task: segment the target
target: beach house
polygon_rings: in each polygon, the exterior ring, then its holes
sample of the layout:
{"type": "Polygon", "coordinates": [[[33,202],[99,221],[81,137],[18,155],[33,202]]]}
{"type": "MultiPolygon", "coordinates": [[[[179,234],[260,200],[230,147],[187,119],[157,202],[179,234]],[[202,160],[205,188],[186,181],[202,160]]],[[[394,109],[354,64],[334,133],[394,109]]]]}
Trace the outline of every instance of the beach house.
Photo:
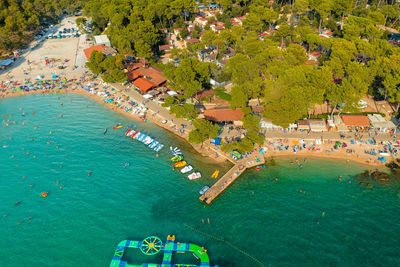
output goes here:
{"type": "Polygon", "coordinates": [[[370,128],[370,123],[368,117],[363,115],[341,115],[341,118],[348,129],[351,130],[368,129],[370,128]]]}
{"type": "Polygon", "coordinates": [[[108,37],[106,36],[108,35],[96,35],[98,36],[94,36],[94,41],[96,45],[100,45],[103,44],[103,45],[111,47],[111,43],[108,37]]]}
{"type": "Polygon", "coordinates": [[[162,71],[157,69],[152,66],[144,65],[140,62],[136,62],[131,64],[127,67],[128,71],[127,74],[127,78],[128,82],[132,83],[136,89],[140,91],[143,94],[148,94],[150,90],[156,89],[165,85],[167,79],[162,76],[162,71]]]}
{"type": "Polygon", "coordinates": [[[212,109],[206,109],[203,114],[205,119],[219,123],[226,124],[232,124],[236,126],[242,126],[243,124],[244,123],[240,120],[244,117],[244,113],[243,113],[240,108],[233,110],[229,108],[216,108],[212,109]]]}

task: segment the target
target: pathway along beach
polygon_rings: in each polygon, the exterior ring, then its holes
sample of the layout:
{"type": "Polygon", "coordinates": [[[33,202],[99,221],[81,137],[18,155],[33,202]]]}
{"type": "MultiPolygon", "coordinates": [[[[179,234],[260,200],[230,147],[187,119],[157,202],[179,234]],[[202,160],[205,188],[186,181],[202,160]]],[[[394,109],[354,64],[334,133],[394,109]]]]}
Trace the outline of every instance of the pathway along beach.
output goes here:
{"type": "MultiPolygon", "coordinates": [[[[117,242],[128,237],[140,239],[150,235],[165,236],[172,233],[180,238],[206,247],[212,263],[222,266],[263,266],[295,266],[300,262],[307,266],[379,266],[399,266],[398,242],[400,238],[399,213],[400,203],[398,183],[380,184],[372,182],[373,188],[359,185],[355,176],[365,170],[367,166],[345,161],[308,159],[301,168],[286,159],[276,159],[276,165],[259,170],[249,170],[209,207],[198,201],[198,190],[205,184],[210,184],[215,181],[209,178],[217,166],[191,153],[190,147],[165,130],[147,123],[135,122],[137,126],[149,132],[165,144],[176,143],[204,175],[200,180],[191,181],[172,169],[169,162],[169,151],[161,151],[159,158],[140,143],[125,137],[122,130],[110,130],[105,136],[102,129],[113,126],[118,122],[127,125],[133,121],[84,96],[73,94],[46,94],[0,99],[0,114],[7,116],[1,119],[12,121],[8,127],[0,123],[0,212],[0,227],[4,229],[0,243],[0,255],[3,266],[104,266],[110,263],[117,242]],[[130,162],[131,166],[124,169],[124,162],[130,162]],[[44,199],[40,192],[49,192],[44,199]]],[[[127,253],[131,263],[141,262],[140,255],[127,253]]]]}

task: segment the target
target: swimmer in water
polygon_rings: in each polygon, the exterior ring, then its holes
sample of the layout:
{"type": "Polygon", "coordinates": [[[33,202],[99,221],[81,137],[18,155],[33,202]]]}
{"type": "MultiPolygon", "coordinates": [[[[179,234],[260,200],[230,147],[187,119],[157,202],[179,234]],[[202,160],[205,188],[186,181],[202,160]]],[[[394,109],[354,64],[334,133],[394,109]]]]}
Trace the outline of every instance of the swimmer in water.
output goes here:
{"type": "Polygon", "coordinates": [[[92,173],[90,170],[88,173],[88,175],[89,177],[92,173]]]}
{"type": "Polygon", "coordinates": [[[16,202],[15,201],[14,206],[16,206],[20,204],[20,202],[16,202]]]}

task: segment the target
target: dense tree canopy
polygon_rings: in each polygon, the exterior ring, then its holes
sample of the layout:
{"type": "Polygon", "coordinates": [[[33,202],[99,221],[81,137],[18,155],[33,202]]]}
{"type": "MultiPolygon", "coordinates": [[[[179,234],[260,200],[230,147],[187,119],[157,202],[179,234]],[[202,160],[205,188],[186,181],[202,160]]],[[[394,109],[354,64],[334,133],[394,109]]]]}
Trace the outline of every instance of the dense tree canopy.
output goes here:
{"type": "Polygon", "coordinates": [[[12,51],[13,49],[22,47],[28,41],[29,41],[36,31],[41,29],[42,25],[57,22],[60,15],[64,12],[72,13],[81,7],[83,0],[61,0],[57,1],[49,0],[26,0],[22,1],[16,0],[0,0],[0,50],[1,54],[12,51]]]}
{"type": "Polygon", "coordinates": [[[122,61],[124,57],[120,55],[107,57],[102,53],[95,50],[91,54],[89,62],[86,63],[86,65],[93,73],[98,74],[102,74],[102,77],[105,82],[124,82],[127,78],[126,73],[122,70],[124,66],[122,61]]]}

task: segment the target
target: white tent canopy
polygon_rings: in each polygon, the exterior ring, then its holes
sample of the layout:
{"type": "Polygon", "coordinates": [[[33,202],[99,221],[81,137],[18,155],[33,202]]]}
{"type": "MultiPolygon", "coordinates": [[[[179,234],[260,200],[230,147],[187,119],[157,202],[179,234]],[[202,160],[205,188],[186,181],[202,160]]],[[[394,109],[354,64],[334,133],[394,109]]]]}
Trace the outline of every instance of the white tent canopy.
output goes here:
{"type": "Polygon", "coordinates": [[[168,91],[167,93],[171,96],[175,95],[178,93],[174,91],[168,91]]]}
{"type": "Polygon", "coordinates": [[[149,94],[146,94],[142,96],[146,99],[149,99],[153,97],[153,96],[149,94]]]}

